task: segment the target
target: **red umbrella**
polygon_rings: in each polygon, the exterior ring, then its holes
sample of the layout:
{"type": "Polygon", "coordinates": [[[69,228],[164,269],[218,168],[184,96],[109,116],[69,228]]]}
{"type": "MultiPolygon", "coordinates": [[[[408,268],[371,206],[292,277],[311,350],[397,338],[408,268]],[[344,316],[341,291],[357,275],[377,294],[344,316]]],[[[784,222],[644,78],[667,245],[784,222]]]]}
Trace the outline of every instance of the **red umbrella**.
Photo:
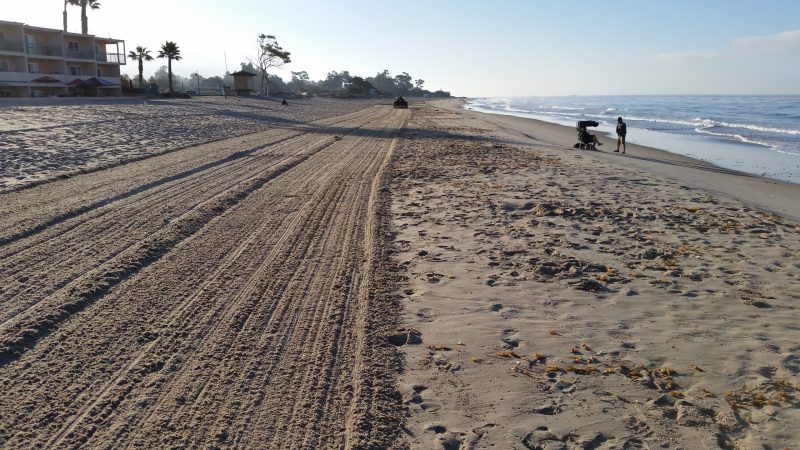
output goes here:
{"type": "Polygon", "coordinates": [[[61,80],[48,76],[43,76],[32,80],[31,81],[35,83],[59,83],[62,81],[61,80]]]}

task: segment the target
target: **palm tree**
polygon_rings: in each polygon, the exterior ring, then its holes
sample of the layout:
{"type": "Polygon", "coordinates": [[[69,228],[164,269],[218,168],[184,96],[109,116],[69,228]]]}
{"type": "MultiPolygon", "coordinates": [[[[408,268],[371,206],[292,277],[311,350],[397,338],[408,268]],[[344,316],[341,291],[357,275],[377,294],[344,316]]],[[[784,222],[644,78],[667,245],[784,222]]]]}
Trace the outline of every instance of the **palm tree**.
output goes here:
{"type": "Polygon", "coordinates": [[[199,91],[200,85],[200,81],[201,75],[199,74],[200,73],[196,71],[189,76],[195,78],[196,78],[197,84],[197,91],[199,91]]]}
{"type": "MultiPolygon", "coordinates": [[[[81,12],[82,34],[88,34],[88,26],[87,7],[95,10],[100,8],[101,4],[100,4],[99,0],[66,0],[70,5],[79,6],[81,7],[81,12]]],[[[66,30],[66,7],[65,9],[64,17],[65,21],[65,32],[66,30]]]]}
{"type": "Polygon", "coordinates": [[[145,47],[137,46],[135,52],[130,50],[128,57],[134,60],[138,60],[139,78],[139,86],[142,87],[143,83],[143,61],[152,61],[154,58],[150,55],[150,51],[145,47]]]}
{"type": "Polygon", "coordinates": [[[64,0],[63,20],[63,31],[67,33],[67,5],[70,4],[69,0],[64,0]]]}
{"type": "Polygon", "coordinates": [[[168,90],[170,93],[173,92],[172,78],[172,61],[182,59],[180,55],[180,50],[176,43],[170,41],[166,41],[160,48],[158,58],[168,58],[168,90]]]}

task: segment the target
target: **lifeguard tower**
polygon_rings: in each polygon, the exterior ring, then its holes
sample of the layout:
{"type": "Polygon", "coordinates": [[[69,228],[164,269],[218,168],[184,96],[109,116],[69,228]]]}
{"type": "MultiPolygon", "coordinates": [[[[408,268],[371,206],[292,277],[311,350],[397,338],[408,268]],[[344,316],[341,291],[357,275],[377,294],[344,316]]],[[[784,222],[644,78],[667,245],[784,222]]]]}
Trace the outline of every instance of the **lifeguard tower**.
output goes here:
{"type": "Polygon", "coordinates": [[[239,96],[249,96],[254,89],[254,78],[258,75],[244,70],[242,70],[231,74],[234,79],[234,89],[239,96]]]}

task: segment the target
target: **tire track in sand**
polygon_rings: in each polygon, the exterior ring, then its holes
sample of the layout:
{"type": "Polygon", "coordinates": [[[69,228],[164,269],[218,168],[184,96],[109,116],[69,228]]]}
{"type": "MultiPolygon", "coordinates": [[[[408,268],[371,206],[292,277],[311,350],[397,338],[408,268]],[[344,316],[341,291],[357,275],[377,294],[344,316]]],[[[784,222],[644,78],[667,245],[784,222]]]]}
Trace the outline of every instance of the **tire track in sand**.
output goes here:
{"type": "MultiPolygon", "coordinates": [[[[171,183],[164,181],[178,176],[173,174],[147,182],[145,186],[159,184],[156,189],[146,189],[140,186],[112,196],[103,196],[85,208],[87,213],[77,215],[62,226],[50,227],[23,242],[0,247],[0,298],[0,324],[91,269],[107,261],[203,202],[238,184],[263,175],[264,167],[261,162],[269,159],[273,168],[278,168],[330,144],[331,137],[324,134],[302,133],[294,131],[288,138],[285,133],[249,149],[238,151],[232,154],[252,154],[250,158],[229,160],[230,156],[200,166],[212,166],[202,170],[195,168],[188,170],[192,176],[182,182],[171,183]],[[90,208],[94,204],[107,205],[122,198],[132,197],[120,207],[90,208]],[[155,209],[162,213],[158,220],[153,220],[152,213],[155,209]],[[51,256],[60,252],[64,257],[56,259],[51,256]],[[141,193],[130,196],[131,191],[141,193]]],[[[353,121],[363,121],[369,111],[344,117],[328,123],[346,131],[358,128],[353,121]]],[[[52,216],[26,230],[35,230],[54,221],[52,216]]],[[[56,209],[61,204],[37,205],[48,212],[56,209]]]]}
{"type": "MultiPolygon", "coordinates": [[[[168,215],[156,220],[146,212],[158,209],[163,210],[163,204],[177,205],[170,213],[194,214],[209,199],[227,190],[238,189],[245,183],[277,175],[282,171],[335,141],[325,134],[305,133],[298,139],[271,147],[265,143],[256,149],[270,149],[265,156],[250,158],[221,173],[213,170],[198,174],[190,190],[180,184],[167,186],[152,195],[142,195],[113,209],[107,208],[97,216],[76,218],[76,227],[57,239],[48,238],[31,250],[3,259],[5,280],[24,279],[25,289],[6,288],[0,299],[6,299],[0,307],[0,337],[5,323],[53,294],[57,297],[56,289],[70,289],[69,283],[104,263],[113,262],[115,258],[124,258],[123,252],[129,252],[155,233],[165,233],[175,220],[181,228],[181,216],[175,217],[168,215]],[[226,180],[221,188],[215,183],[216,178],[226,180]],[[44,273],[46,280],[40,275],[35,284],[27,281],[44,273]],[[91,255],[85,256],[87,247],[91,247],[91,255]],[[301,149],[296,152],[287,152],[291,148],[301,149]],[[58,258],[52,257],[59,252],[64,256],[58,258]]],[[[134,268],[138,265],[133,262],[126,265],[134,268]]],[[[363,122],[365,115],[355,117],[363,122]]],[[[219,213],[214,205],[212,213],[219,213]]],[[[348,124],[348,120],[337,124],[348,124]]]]}
{"type": "Polygon", "coordinates": [[[370,273],[376,264],[378,201],[384,185],[385,170],[397,130],[403,126],[409,113],[380,107],[364,118],[359,132],[335,141],[249,191],[147,264],[109,288],[81,310],[71,313],[16,360],[0,366],[0,387],[7,393],[0,402],[0,447],[127,447],[146,448],[183,447],[352,448],[396,444],[385,431],[398,417],[385,413],[394,401],[377,370],[386,370],[380,356],[381,330],[378,318],[392,315],[372,292],[370,273]],[[375,428],[362,428],[367,417],[375,428]]]}

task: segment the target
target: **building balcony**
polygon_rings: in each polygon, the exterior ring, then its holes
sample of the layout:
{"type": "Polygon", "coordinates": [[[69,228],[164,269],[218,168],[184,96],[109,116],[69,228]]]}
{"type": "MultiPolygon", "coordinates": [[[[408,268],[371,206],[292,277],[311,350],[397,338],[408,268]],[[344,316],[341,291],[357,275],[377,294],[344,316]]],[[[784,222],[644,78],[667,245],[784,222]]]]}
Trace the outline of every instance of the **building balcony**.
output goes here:
{"type": "Polygon", "coordinates": [[[54,85],[56,84],[63,85],[78,79],[85,81],[94,78],[100,79],[111,83],[120,84],[120,76],[116,75],[98,77],[86,74],[78,76],[74,75],[57,73],[35,73],[8,71],[4,71],[0,73],[0,81],[6,82],[27,83],[32,83],[33,86],[41,85],[54,85]]]}
{"type": "Polygon", "coordinates": [[[11,71],[9,72],[0,72],[0,81],[14,83],[29,83],[33,79],[42,75],[38,74],[33,74],[26,72],[11,71]]]}
{"type": "Polygon", "coordinates": [[[94,52],[88,51],[81,51],[65,49],[64,55],[65,59],[69,59],[84,60],[94,61],[95,57],[94,52]]]}
{"type": "Polygon", "coordinates": [[[34,46],[27,46],[27,51],[28,55],[40,56],[51,57],[63,57],[63,53],[61,48],[52,46],[44,45],[36,45],[34,46]]]}
{"type": "Polygon", "coordinates": [[[21,42],[10,41],[4,40],[0,40],[0,52],[11,52],[24,53],[23,46],[21,42]]]}
{"type": "Polygon", "coordinates": [[[98,53],[96,56],[96,60],[102,63],[121,64],[125,64],[125,55],[116,53],[98,53]]]}

